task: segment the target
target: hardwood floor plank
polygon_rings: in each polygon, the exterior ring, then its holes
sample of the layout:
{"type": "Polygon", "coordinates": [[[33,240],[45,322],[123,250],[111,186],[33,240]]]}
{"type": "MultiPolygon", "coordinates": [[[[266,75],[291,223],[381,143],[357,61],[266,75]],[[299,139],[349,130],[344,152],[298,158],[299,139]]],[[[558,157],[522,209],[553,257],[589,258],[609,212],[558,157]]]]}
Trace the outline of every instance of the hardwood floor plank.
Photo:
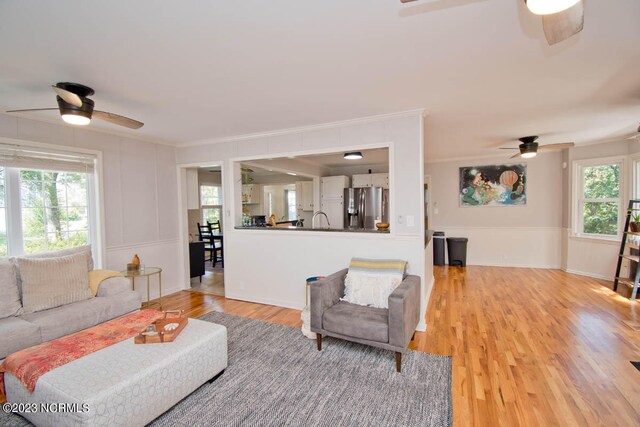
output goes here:
{"type": "MultiPolygon", "coordinates": [[[[640,372],[630,364],[629,360],[640,360],[640,331],[635,331],[623,321],[638,322],[640,318],[638,303],[612,292],[610,282],[570,274],[555,270],[469,266],[465,267],[436,267],[434,286],[426,315],[427,332],[418,332],[409,349],[452,356],[453,370],[452,390],[455,425],[500,426],[640,426],[640,372]]],[[[164,309],[183,309],[189,317],[198,317],[213,310],[296,327],[301,326],[300,311],[239,301],[195,291],[182,291],[163,298],[164,309]]]]}

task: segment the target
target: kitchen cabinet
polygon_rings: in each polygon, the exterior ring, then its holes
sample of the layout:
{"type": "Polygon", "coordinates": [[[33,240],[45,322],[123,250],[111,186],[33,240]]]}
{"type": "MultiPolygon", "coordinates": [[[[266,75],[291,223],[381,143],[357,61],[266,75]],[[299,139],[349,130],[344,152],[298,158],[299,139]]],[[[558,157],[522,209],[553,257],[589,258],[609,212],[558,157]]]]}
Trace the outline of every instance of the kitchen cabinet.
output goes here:
{"type": "Polygon", "coordinates": [[[321,205],[321,209],[327,216],[329,220],[329,225],[323,215],[318,215],[316,218],[316,228],[327,228],[327,224],[332,229],[344,229],[344,199],[323,199],[321,205]]]}
{"type": "Polygon", "coordinates": [[[389,188],[389,173],[377,173],[375,174],[358,174],[352,176],[353,187],[356,188],[377,187],[381,187],[385,189],[389,188]]]}
{"type": "MultiPolygon", "coordinates": [[[[321,209],[328,217],[331,229],[340,229],[344,228],[344,189],[349,188],[350,180],[348,176],[334,176],[330,177],[325,177],[321,178],[321,209]]],[[[327,228],[327,224],[324,216],[318,215],[316,227],[327,228]]]]}
{"type": "Polygon", "coordinates": [[[186,170],[186,175],[187,197],[187,209],[200,209],[200,202],[199,197],[200,195],[198,177],[198,168],[190,168],[186,170]]]}
{"type": "Polygon", "coordinates": [[[261,185],[257,184],[243,184],[242,187],[242,204],[260,204],[261,198],[261,185]]]}
{"type": "Polygon", "coordinates": [[[345,176],[334,176],[330,177],[325,177],[321,178],[321,199],[344,199],[344,189],[349,187],[350,181],[349,177],[345,176]]]}
{"type": "Polygon", "coordinates": [[[381,187],[384,189],[389,189],[389,174],[387,173],[378,173],[376,174],[371,174],[372,183],[371,187],[381,187]]]}
{"type": "Polygon", "coordinates": [[[313,190],[313,181],[300,181],[296,183],[296,204],[298,210],[307,211],[314,211],[313,190]]]}

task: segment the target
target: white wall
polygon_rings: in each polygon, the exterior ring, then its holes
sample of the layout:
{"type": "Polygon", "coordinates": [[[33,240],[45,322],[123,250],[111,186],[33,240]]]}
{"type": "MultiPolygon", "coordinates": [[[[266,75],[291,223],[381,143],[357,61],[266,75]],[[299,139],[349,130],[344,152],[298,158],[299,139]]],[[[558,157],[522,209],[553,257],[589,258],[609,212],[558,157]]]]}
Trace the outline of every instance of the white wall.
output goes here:
{"type": "MultiPolygon", "coordinates": [[[[358,256],[382,258],[394,257],[409,260],[409,273],[421,276],[424,290],[424,253],[422,188],[424,179],[423,168],[422,115],[415,113],[371,120],[353,121],[314,127],[262,137],[240,138],[223,142],[177,148],[177,163],[184,166],[206,162],[224,161],[223,176],[229,209],[225,223],[225,292],[228,297],[254,301],[288,307],[300,308],[304,305],[305,277],[328,274],[348,266],[351,257],[358,256]],[[309,154],[318,150],[341,151],[348,149],[372,148],[385,144],[391,144],[390,156],[392,173],[390,187],[392,213],[391,235],[369,235],[300,231],[261,231],[237,230],[233,228],[233,219],[238,219],[239,169],[233,161],[284,156],[292,154],[309,154]],[[413,217],[413,225],[407,225],[407,216],[413,217]]],[[[189,283],[186,273],[183,282],[189,283]]]]}
{"type": "Polygon", "coordinates": [[[459,207],[459,167],[515,163],[504,156],[491,158],[426,163],[425,173],[431,177],[430,196],[433,213],[430,226],[433,230],[442,231],[449,237],[469,237],[467,260],[468,264],[475,265],[535,267],[548,268],[560,268],[562,255],[562,205],[563,201],[562,178],[562,153],[546,153],[529,160],[519,159],[517,163],[527,163],[527,204],[523,206],[485,207],[459,207]]]}
{"type": "MultiPolygon", "coordinates": [[[[0,137],[26,141],[84,148],[101,151],[103,159],[105,250],[104,269],[123,270],[136,252],[146,266],[163,267],[163,290],[165,294],[182,288],[180,268],[176,261],[178,240],[177,187],[175,164],[175,148],[94,131],[89,129],[36,121],[0,114],[0,137]]],[[[152,289],[151,298],[157,296],[157,289],[152,289]]]]}

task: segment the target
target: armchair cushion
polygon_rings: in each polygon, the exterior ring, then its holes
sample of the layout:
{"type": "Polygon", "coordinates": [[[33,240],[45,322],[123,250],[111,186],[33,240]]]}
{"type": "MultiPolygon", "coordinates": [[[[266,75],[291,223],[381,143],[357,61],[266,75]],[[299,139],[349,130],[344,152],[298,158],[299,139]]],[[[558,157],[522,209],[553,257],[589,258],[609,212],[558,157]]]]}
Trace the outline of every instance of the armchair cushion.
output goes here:
{"type": "Polygon", "coordinates": [[[387,309],[362,306],[341,301],[331,307],[324,312],[323,319],[323,325],[325,330],[346,336],[367,340],[385,343],[389,342],[389,331],[388,322],[389,314],[387,309]]]}

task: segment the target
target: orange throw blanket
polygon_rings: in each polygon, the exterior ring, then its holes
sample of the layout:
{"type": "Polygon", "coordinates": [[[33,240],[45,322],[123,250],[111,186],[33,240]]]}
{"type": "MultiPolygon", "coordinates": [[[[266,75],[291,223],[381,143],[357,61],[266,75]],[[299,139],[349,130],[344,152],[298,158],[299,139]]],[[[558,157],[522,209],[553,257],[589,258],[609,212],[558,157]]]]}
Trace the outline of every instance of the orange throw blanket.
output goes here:
{"type": "Polygon", "coordinates": [[[163,317],[165,313],[155,310],[142,310],[109,321],[81,331],[13,353],[6,358],[0,367],[0,390],[4,395],[4,372],[9,372],[19,379],[31,393],[35,390],[36,382],[41,376],[54,369],[89,354],[130,338],[141,332],[146,326],[163,317]]]}

